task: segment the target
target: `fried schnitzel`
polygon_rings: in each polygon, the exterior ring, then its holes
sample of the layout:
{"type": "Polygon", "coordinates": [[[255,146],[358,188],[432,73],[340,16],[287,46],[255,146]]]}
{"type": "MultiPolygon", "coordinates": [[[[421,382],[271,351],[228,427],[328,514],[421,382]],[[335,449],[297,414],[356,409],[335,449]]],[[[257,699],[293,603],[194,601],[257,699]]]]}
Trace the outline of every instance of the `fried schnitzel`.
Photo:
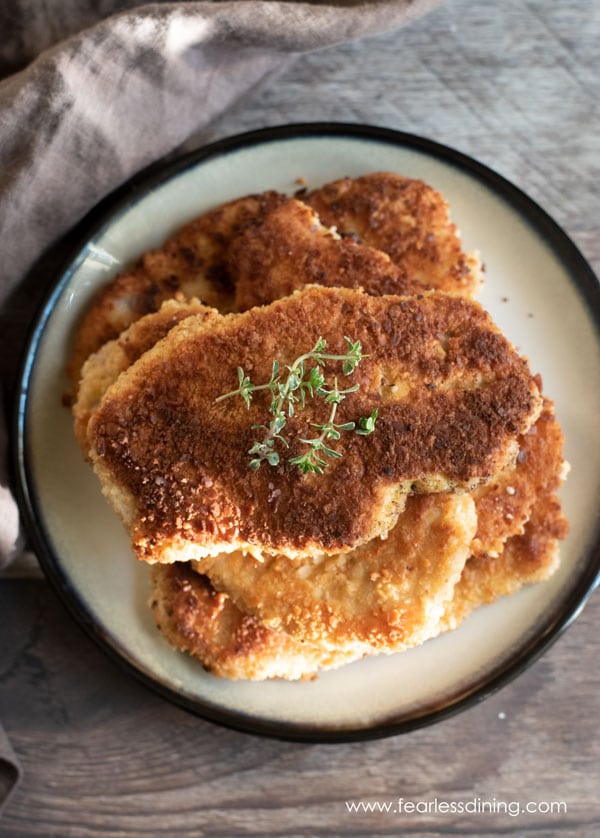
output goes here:
{"type": "Polygon", "coordinates": [[[379,250],[357,243],[351,238],[342,238],[329,228],[321,225],[318,218],[309,207],[295,200],[289,200],[250,224],[232,243],[229,252],[230,273],[236,278],[235,285],[236,310],[243,311],[255,305],[263,305],[290,294],[308,284],[357,288],[376,295],[421,293],[424,289],[422,283],[393,263],[388,255],[379,250]]]}
{"type": "Polygon", "coordinates": [[[473,555],[484,555],[497,556],[501,551],[506,540],[512,536],[522,534],[538,498],[559,487],[565,467],[563,456],[564,436],[556,417],[553,403],[544,396],[542,413],[527,433],[521,437],[516,466],[500,473],[487,483],[480,486],[474,491],[478,522],[477,533],[472,545],[473,555]]]}
{"type": "MultiPolygon", "coordinates": [[[[87,427],[90,455],[106,494],[130,530],[135,554],[151,562],[195,559],[239,549],[301,555],[311,552],[336,553],[353,548],[391,529],[401,508],[397,501],[408,491],[442,491],[455,486],[467,488],[498,473],[517,453],[517,440],[537,418],[542,400],[525,360],[518,355],[477,303],[437,293],[414,297],[373,297],[353,290],[309,287],[271,305],[209,323],[202,316],[187,317],[127,370],[108,389],[87,427]],[[340,404],[340,424],[380,409],[375,432],[367,438],[348,433],[337,444],[341,456],[321,475],[302,475],[287,462],[249,473],[247,453],[269,409],[266,392],[258,393],[248,410],[240,398],[217,404],[216,398],[235,387],[237,365],[251,372],[256,382],[268,381],[274,358],[286,365],[322,337],[334,348],[342,346],[344,333],[361,342],[366,357],[351,378],[361,386],[340,404]]],[[[314,422],[323,422],[320,405],[309,399],[305,409],[289,419],[289,456],[297,455],[314,422]]]]}
{"type": "Polygon", "coordinates": [[[482,279],[482,266],[477,253],[463,253],[460,235],[455,224],[450,221],[448,204],[441,194],[422,181],[387,172],[375,172],[355,178],[344,178],[325,185],[309,193],[303,200],[317,212],[322,224],[335,227],[342,236],[349,236],[364,244],[378,249],[389,255],[393,263],[428,289],[433,288],[472,297],[478,292],[482,279]]]}
{"type": "Polygon", "coordinates": [[[227,268],[227,251],[230,243],[245,225],[286,200],[285,196],[273,191],[266,191],[229,202],[194,219],[161,246],[142,255],[137,263],[123,272],[101,289],[86,312],[77,330],[74,349],[68,369],[76,393],[82,366],[86,359],[108,341],[116,338],[130,325],[144,315],[156,311],[166,299],[188,300],[196,297],[207,305],[223,311],[230,311],[234,305],[234,282],[227,268]]]}
{"type": "Polygon", "coordinates": [[[447,604],[444,615],[440,623],[439,632],[455,629],[477,607],[490,603],[501,597],[514,593],[525,585],[546,580],[556,571],[559,563],[559,542],[565,538],[568,532],[568,524],[561,510],[560,501],[554,493],[548,492],[537,500],[523,533],[508,539],[501,553],[495,556],[481,555],[470,557],[456,586],[453,598],[447,604]]]}
{"type": "Polygon", "coordinates": [[[67,369],[76,395],[81,369],[86,358],[145,314],[156,311],[165,300],[197,298],[223,312],[242,309],[277,298],[277,284],[284,293],[310,282],[320,283],[322,273],[328,284],[333,284],[333,272],[343,286],[362,287],[374,294],[405,293],[433,288],[473,297],[481,282],[482,267],[476,254],[464,254],[455,225],[449,221],[448,205],[441,195],[423,182],[388,173],[373,173],[360,178],[335,181],[302,198],[312,209],[301,212],[302,204],[272,190],[230,201],[197,217],[125,270],[99,291],[78,327],[73,353],[67,369]],[[260,230],[261,219],[279,207],[288,207],[282,213],[283,223],[272,220],[274,240],[269,244],[285,256],[286,245],[299,249],[293,237],[298,234],[313,253],[309,265],[305,254],[301,271],[294,276],[300,253],[295,262],[287,257],[263,290],[263,276],[256,259],[269,243],[259,232],[254,243],[251,231],[244,238],[249,252],[236,242],[247,226],[260,230]],[[303,223],[308,219],[315,235],[312,244],[303,223]],[[280,277],[286,263],[289,269],[287,278],[280,277]],[[231,258],[230,247],[235,243],[235,258],[231,258]],[[379,276],[379,290],[373,275],[379,276]]]}
{"type": "Polygon", "coordinates": [[[218,556],[205,561],[206,574],[217,590],[226,591],[241,610],[254,616],[270,628],[285,631],[299,639],[333,648],[361,650],[365,653],[393,652],[422,643],[433,633],[464,567],[476,527],[475,506],[469,494],[443,493],[410,497],[403,512],[386,539],[377,538],[348,553],[326,557],[292,560],[284,556],[274,556],[258,561],[240,552],[218,556]]]}
{"type": "MultiPolygon", "coordinates": [[[[270,678],[303,679],[364,657],[364,644],[352,641],[331,646],[330,637],[310,642],[268,626],[239,609],[227,593],[217,592],[207,576],[195,572],[190,564],[178,562],[168,565],[155,565],[152,569],[153,590],[151,606],[155,621],[168,643],[195,658],[211,673],[222,678],[260,680],[270,678]]],[[[568,528],[556,497],[550,494],[537,504],[523,534],[509,538],[502,554],[494,558],[481,556],[469,558],[449,600],[445,601],[443,615],[428,637],[457,628],[476,608],[517,591],[523,586],[548,579],[557,568],[559,540],[564,538],[568,528]]],[[[374,643],[371,654],[388,653],[406,648],[404,643],[425,638],[425,633],[405,634],[386,625],[384,632],[365,633],[374,643]],[[387,636],[389,646],[383,642],[387,636]]],[[[411,604],[400,598],[395,620],[411,614],[411,604]]],[[[295,617],[287,627],[303,625],[295,617]]],[[[343,628],[334,632],[337,637],[344,637],[343,628]]],[[[436,611],[434,606],[426,616],[432,618],[436,611]]],[[[324,607],[317,602],[319,612],[324,607]]]]}
{"type": "Polygon", "coordinates": [[[178,562],[170,565],[155,565],[152,570],[153,589],[150,603],[155,622],[169,644],[199,660],[203,667],[215,675],[223,678],[258,680],[277,678],[296,680],[313,676],[317,671],[335,668],[355,660],[359,655],[350,650],[329,649],[320,644],[310,644],[297,641],[285,633],[269,629],[254,618],[242,613],[226,594],[216,592],[206,577],[194,572],[188,564],[178,562]]]}
{"type": "MultiPolygon", "coordinates": [[[[306,571],[305,563],[299,566],[293,579],[295,564],[281,559],[280,573],[272,579],[266,602],[275,607],[275,623],[282,622],[287,630],[278,630],[241,611],[226,592],[217,593],[208,577],[194,572],[190,564],[154,565],[152,607],[157,624],[170,644],[198,659],[209,671],[220,677],[258,680],[273,677],[299,679],[355,660],[365,655],[364,638],[372,645],[368,654],[391,653],[458,627],[476,608],[517,591],[523,586],[548,579],[558,567],[558,545],[569,529],[556,496],[549,490],[538,500],[522,535],[509,538],[500,556],[470,556],[458,580],[452,580],[453,594],[445,601],[424,584],[421,590],[427,597],[428,609],[418,600],[416,607],[405,587],[396,588],[397,607],[394,612],[393,564],[388,565],[389,583],[382,586],[380,578],[367,579],[368,568],[355,564],[354,579],[345,580],[346,568],[338,567],[337,577],[332,574],[332,559],[324,559],[331,571],[317,570],[316,577],[306,571]],[[361,596],[367,587],[373,593],[379,585],[381,596],[375,598],[374,616],[361,620],[358,611],[364,607],[361,596]],[[444,611],[436,629],[430,629],[440,604],[444,611]],[[420,618],[428,621],[429,631],[415,623],[410,625],[420,611],[420,618]],[[291,586],[280,590],[278,599],[274,586],[277,578],[291,586]],[[388,617],[371,631],[377,614],[388,617]],[[327,613],[323,634],[319,631],[319,620],[327,613]],[[381,609],[387,597],[389,611],[381,609]],[[298,639],[313,635],[314,641],[298,639]],[[335,621],[334,614],[340,615],[340,624],[335,621]],[[282,574],[284,561],[289,569],[282,574]],[[352,590],[357,580],[359,590],[352,590]],[[318,582],[325,583],[320,591],[318,582]]],[[[250,592],[252,600],[261,604],[255,611],[263,611],[266,574],[259,577],[259,590],[250,592]]],[[[438,504],[438,497],[413,498],[417,503],[438,504]]],[[[227,571],[236,588],[235,563],[227,571]]],[[[247,557],[241,569],[244,574],[254,562],[247,557]]],[[[417,554],[417,562],[422,563],[422,554],[417,554]]]]}
{"type": "Polygon", "coordinates": [[[272,628],[282,629],[299,638],[343,645],[351,637],[368,639],[376,649],[389,646],[402,637],[407,645],[415,645],[433,634],[431,623],[436,604],[446,602],[446,620],[471,610],[479,595],[486,603],[499,596],[553,569],[558,539],[564,537],[564,522],[554,494],[563,480],[562,436],[551,402],[545,398],[543,412],[531,430],[524,436],[516,467],[469,495],[446,494],[410,497],[403,513],[385,540],[376,539],[343,556],[291,561],[285,557],[266,557],[261,563],[240,552],[218,556],[204,562],[205,573],[218,590],[226,591],[240,609],[255,616],[272,628]],[[461,537],[468,562],[455,588],[457,567],[463,563],[454,558],[453,572],[447,559],[461,537]],[[446,586],[436,601],[435,586],[444,580],[446,586]],[[477,540],[469,526],[476,523],[477,540]]]}
{"type": "Polygon", "coordinates": [[[197,300],[193,299],[187,302],[172,300],[164,302],[158,312],[143,317],[133,323],[117,338],[106,343],[86,360],[82,369],[80,386],[73,409],[75,436],[86,459],[88,454],[87,427],[90,416],[98,406],[102,397],[108,388],[117,379],[119,374],[126,369],[146,351],[166,335],[178,323],[190,315],[198,315],[208,321],[220,318],[219,313],[215,309],[205,306],[197,300]]]}
{"type": "Polygon", "coordinates": [[[389,654],[413,647],[457,626],[477,607],[551,575],[558,565],[558,545],[569,529],[556,493],[565,473],[562,433],[551,401],[541,395],[542,384],[473,297],[484,272],[477,253],[466,253],[444,197],[422,181],[377,171],[354,179],[344,178],[293,198],[271,191],[231,201],[193,220],[100,291],[81,323],[69,369],[73,381],[75,433],[85,457],[92,462],[103,491],[129,531],[134,554],[152,565],[152,613],[167,642],[196,659],[214,675],[232,679],[306,678],[368,655],[389,654]],[[298,374],[328,382],[305,390],[274,432],[269,430],[282,370],[290,377],[300,356],[307,356],[298,374]],[[331,442],[323,473],[304,473],[295,466],[319,432],[331,442]],[[252,469],[250,455],[266,432],[276,456],[252,469]],[[361,363],[343,369],[344,351],[357,346],[361,363]],[[316,360],[310,350],[324,342],[335,358],[316,360]],[[369,416],[369,435],[354,433],[369,416]],[[324,436],[327,427],[339,428],[338,436],[324,436]]]}

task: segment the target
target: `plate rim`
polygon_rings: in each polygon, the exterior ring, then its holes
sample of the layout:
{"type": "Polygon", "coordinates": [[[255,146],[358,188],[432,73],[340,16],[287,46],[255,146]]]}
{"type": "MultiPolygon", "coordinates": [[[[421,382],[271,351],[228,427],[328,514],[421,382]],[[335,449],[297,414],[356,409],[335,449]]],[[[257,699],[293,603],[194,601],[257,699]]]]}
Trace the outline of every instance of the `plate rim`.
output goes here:
{"type": "Polygon", "coordinates": [[[219,707],[204,699],[192,698],[169,685],[132,656],[92,618],[83,599],[60,567],[60,559],[44,526],[41,506],[33,485],[26,440],[29,385],[41,341],[56,302],[77,268],[77,257],[120,214],[153,189],[213,157],[282,140],[333,137],[368,140],[420,151],[470,174],[502,198],[540,235],[568,274],[574,289],[583,297],[600,343],[600,283],[589,263],[563,228],[531,197],[498,172],[457,149],[419,135],[380,126],[343,122],[299,122],[252,130],[225,137],[182,155],[165,157],[140,171],[100,201],[74,226],[77,236],[52,276],[48,291],[33,318],[19,364],[12,422],[14,444],[12,448],[16,496],[24,528],[43,571],[66,610],[100,649],[130,675],[163,698],[202,718],[242,732],[285,740],[318,743],[338,743],[371,740],[402,734],[437,723],[475,706],[516,678],[548,650],[579,615],[600,580],[600,531],[598,527],[584,556],[578,580],[565,600],[561,600],[536,633],[519,649],[515,658],[501,664],[444,700],[379,722],[340,727],[266,720],[219,707]]]}

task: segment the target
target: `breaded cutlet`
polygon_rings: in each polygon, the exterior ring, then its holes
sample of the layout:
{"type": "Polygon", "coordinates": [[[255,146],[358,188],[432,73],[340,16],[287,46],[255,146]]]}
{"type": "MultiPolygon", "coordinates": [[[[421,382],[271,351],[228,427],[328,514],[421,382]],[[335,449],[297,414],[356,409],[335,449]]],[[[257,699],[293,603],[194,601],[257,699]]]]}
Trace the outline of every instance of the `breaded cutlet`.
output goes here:
{"type": "Polygon", "coordinates": [[[468,559],[451,601],[447,604],[440,626],[440,632],[454,629],[476,608],[517,591],[525,585],[546,580],[555,572],[559,564],[559,542],[567,536],[569,527],[556,494],[566,476],[568,465],[563,458],[563,433],[556,419],[554,405],[545,397],[543,411],[535,424],[523,438],[516,466],[508,484],[504,477],[476,491],[474,495],[478,517],[478,531],[473,543],[473,553],[468,559]],[[510,532],[505,542],[500,538],[510,532]]]}
{"type": "MultiPolygon", "coordinates": [[[[309,642],[284,631],[268,627],[258,619],[241,611],[226,592],[217,592],[207,576],[195,572],[191,564],[176,562],[169,565],[154,565],[152,569],[153,588],[151,606],[155,622],[170,645],[196,659],[215,676],[233,679],[262,680],[268,678],[300,679],[315,676],[318,672],[335,668],[363,657],[362,644],[349,642],[333,647],[328,637],[309,642]]],[[[558,567],[558,544],[566,535],[568,527],[555,494],[547,493],[538,502],[523,534],[509,538],[501,555],[493,558],[486,556],[470,557],[454,587],[452,596],[443,605],[443,615],[427,639],[457,628],[478,607],[515,592],[525,585],[547,580],[558,567]]],[[[398,612],[410,613],[411,605],[401,600],[398,612]]],[[[394,650],[376,643],[375,654],[394,650]]],[[[435,498],[413,499],[434,502],[435,498]]],[[[431,609],[427,616],[432,617],[436,609],[431,609]]],[[[287,626],[299,625],[295,620],[287,626]]],[[[404,647],[400,641],[397,652],[404,647]]],[[[324,608],[317,603],[319,613],[324,608]]]]}
{"type": "MultiPolygon", "coordinates": [[[[485,567],[476,558],[492,554],[498,558],[508,539],[523,533],[531,516],[539,518],[539,509],[559,487],[564,476],[563,439],[550,400],[544,399],[544,411],[524,438],[515,467],[469,495],[445,494],[408,497],[406,507],[385,540],[376,539],[342,556],[291,561],[286,557],[266,557],[261,563],[239,552],[206,559],[203,570],[217,589],[228,593],[241,610],[252,614],[273,628],[282,628],[295,636],[314,641],[321,637],[324,642],[347,642],[350,636],[385,646],[404,636],[410,646],[432,634],[431,617],[437,604],[462,596],[454,587],[462,563],[455,550],[460,538],[471,568],[466,577],[472,589],[475,580],[473,569],[485,567]],[[448,556],[454,552],[454,564],[451,568],[448,556]],[[408,638],[416,639],[421,631],[420,639],[410,645],[408,638]],[[435,599],[436,584],[441,595],[435,599]]],[[[555,521],[549,531],[555,533],[555,521]]]]}
{"type": "Polygon", "coordinates": [[[322,224],[336,227],[341,236],[350,236],[362,243],[387,253],[394,264],[402,268],[405,273],[420,282],[424,288],[433,288],[472,297],[477,293],[482,281],[482,266],[477,253],[464,253],[458,228],[450,219],[448,203],[440,193],[421,180],[386,172],[375,172],[355,178],[344,178],[325,185],[301,198],[317,212],[322,224]]]}
{"type": "MultiPolygon", "coordinates": [[[[238,608],[227,593],[217,592],[207,576],[195,572],[189,563],[178,562],[168,565],[155,565],[152,569],[152,588],[151,607],[155,622],[170,645],[196,659],[215,676],[232,679],[264,680],[268,678],[303,679],[364,657],[358,644],[338,647],[317,640],[313,643],[301,640],[283,631],[270,628],[238,608]]],[[[525,585],[548,579],[558,566],[558,542],[566,536],[567,526],[556,497],[549,494],[536,508],[522,535],[511,537],[499,557],[471,557],[467,562],[449,600],[444,604],[444,613],[432,635],[455,629],[478,607],[515,592],[525,585]]]]}
{"type": "Polygon", "coordinates": [[[498,555],[492,556],[486,554],[470,557],[455,588],[453,598],[448,602],[439,627],[439,633],[455,629],[476,608],[493,602],[499,598],[514,593],[524,586],[549,579],[559,566],[559,544],[568,534],[568,523],[562,512],[560,501],[554,492],[544,492],[536,501],[523,533],[509,538],[498,555]]]}
{"type": "Polygon", "coordinates": [[[526,525],[539,498],[557,490],[565,476],[568,467],[563,458],[564,435],[557,420],[553,402],[544,396],[542,412],[536,422],[521,439],[516,465],[500,473],[487,483],[478,487],[473,494],[476,505],[478,522],[477,533],[472,545],[472,554],[496,556],[500,553],[506,540],[513,536],[522,534],[526,525]]]}
{"type": "MultiPolygon", "coordinates": [[[[335,227],[346,244],[340,247],[338,255],[324,265],[330,275],[333,264],[344,285],[356,285],[353,278],[363,262],[376,266],[381,283],[380,290],[368,276],[364,278],[371,293],[403,293],[432,288],[473,297],[480,285],[482,270],[477,255],[464,253],[455,225],[449,219],[448,205],[441,195],[423,182],[388,173],[376,173],[353,179],[347,178],[324,186],[301,199],[320,215],[317,241],[311,248],[318,251],[326,239],[333,241],[337,234],[324,228],[335,227]],[[353,251],[350,245],[358,242],[365,246],[353,251]]],[[[82,366],[87,357],[142,316],[157,310],[162,302],[173,297],[183,301],[195,297],[225,313],[275,299],[275,290],[261,291],[262,278],[259,274],[255,288],[251,279],[253,245],[246,257],[237,246],[234,264],[230,261],[229,248],[247,225],[253,225],[272,210],[289,203],[288,197],[271,189],[226,203],[197,217],[156,248],[148,252],[99,291],[79,324],[68,371],[72,384],[72,397],[76,394],[82,366]],[[237,270],[243,270],[242,285],[236,295],[237,270]]],[[[322,253],[317,252],[316,262],[297,277],[287,276],[298,284],[320,281],[322,253]]],[[[280,227],[274,234],[284,238],[271,244],[280,250],[289,239],[290,228],[280,227]]],[[[295,229],[306,239],[306,234],[297,223],[295,229]]]]}
{"type": "Polygon", "coordinates": [[[77,391],[81,369],[86,359],[106,342],[115,338],[140,317],[157,310],[164,301],[170,299],[188,300],[196,297],[209,306],[225,312],[234,307],[234,282],[228,271],[226,260],[227,250],[231,241],[246,224],[286,200],[285,196],[273,191],[266,191],[260,194],[251,195],[226,203],[200,216],[184,226],[161,246],[142,255],[136,264],[124,271],[100,290],[86,312],[77,330],[74,349],[68,368],[74,395],[77,391]]]}
{"type": "Polygon", "coordinates": [[[236,310],[243,311],[255,305],[263,305],[290,294],[308,284],[358,288],[375,295],[394,294],[406,295],[423,292],[423,285],[409,273],[394,264],[388,255],[377,249],[356,243],[352,238],[342,238],[329,228],[321,225],[317,216],[309,207],[296,200],[291,200],[276,207],[250,224],[232,242],[227,256],[231,275],[235,277],[236,310]]]}
{"type": "Polygon", "coordinates": [[[157,626],[169,644],[199,661],[206,670],[219,677],[231,679],[262,680],[276,678],[291,680],[306,679],[321,671],[336,668],[361,656],[350,650],[338,650],[327,648],[322,645],[299,642],[285,633],[269,629],[254,618],[242,613],[226,594],[217,592],[206,577],[194,572],[189,564],[179,562],[169,565],[155,565],[152,570],[152,591],[150,606],[157,626]]]}
{"type": "Polygon", "coordinates": [[[143,317],[131,324],[119,337],[107,342],[87,359],[82,368],[80,384],[73,409],[75,436],[86,459],[88,454],[87,427],[90,416],[98,406],[102,397],[110,385],[114,383],[120,374],[144,353],[166,335],[175,325],[191,315],[198,315],[208,322],[220,318],[219,313],[196,300],[181,302],[174,300],[165,301],[157,312],[143,317]]]}
{"type": "Polygon", "coordinates": [[[467,560],[477,523],[474,502],[468,494],[443,493],[410,497],[396,524],[385,539],[377,538],[343,555],[292,560],[285,556],[269,556],[258,562],[240,551],[205,560],[206,574],[216,589],[227,593],[242,611],[252,615],[270,628],[284,631],[299,639],[329,647],[367,653],[391,653],[420,644],[433,634],[467,560]]]}
{"type": "MultiPolygon", "coordinates": [[[[472,488],[505,468],[518,452],[518,437],[529,429],[541,410],[541,396],[527,365],[476,302],[435,292],[418,297],[374,297],[353,290],[309,287],[293,296],[207,325],[203,318],[188,317],[123,373],[106,393],[88,425],[90,455],[104,491],[130,531],[134,554],[150,562],[196,559],[240,549],[255,553],[278,552],[293,556],[316,552],[340,553],[385,533],[395,524],[404,492],[472,488]],[[266,391],[257,392],[248,410],[240,397],[217,403],[216,398],[236,388],[238,365],[259,385],[270,379],[274,358],[287,365],[324,337],[330,350],[343,350],[345,335],[360,342],[366,356],[347,382],[361,385],[339,405],[339,424],[379,411],[375,431],[368,437],[346,432],[336,444],[340,454],[321,475],[303,475],[286,460],[305,450],[301,440],[315,434],[310,424],[323,422],[328,408],[317,398],[288,420],[289,448],[279,466],[249,470],[247,453],[268,418],[269,397],[266,391]]],[[[342,374],[336,362],[327,367],[329,377],[342,374]]]]}

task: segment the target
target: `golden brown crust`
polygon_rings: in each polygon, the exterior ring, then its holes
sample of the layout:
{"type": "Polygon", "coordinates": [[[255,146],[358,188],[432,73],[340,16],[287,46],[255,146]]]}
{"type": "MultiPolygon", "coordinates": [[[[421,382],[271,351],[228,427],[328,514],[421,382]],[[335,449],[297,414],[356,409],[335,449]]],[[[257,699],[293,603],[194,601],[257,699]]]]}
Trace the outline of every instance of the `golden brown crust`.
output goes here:
{"type": "Polygon", "coordinates": [[[106,343],[86,360],[82,369],[80,385],[73,409],[75,436],[86,459],[88,454],[87,427],[90,416],[98,406],[102,397],[110,385],[114,383],[120,373],[126,369],[146,351],[164,337],[175,325],[191,315],[201,315],[207,322],[220,316],[216,310],[205,306],[197,300],[186,302],[167,300],[161,307],[158,312],[147,315],[136,321],[117,338],[106,343]]]}
{"type": "MultiPolygon", "coordinates": [[[[187,318],[124,373],[108,391],[87,429],[94,464],[106,488],[123,487],[138,509],[131,524],[134,549],[138,556],[154,562],[182,558],[181,549],[193,542],[195,557],[249,546],[293,555],[321,550],[331,553],[353,548],[394,525],[399,490],[444,490],[454,485],[467,487],[498,472],[516,452],[516,440],[535,420],[541,406],[539,392],[524,360],[518,356],[479,305],[464,299],[433,293],[420,298],[372,297],[349,289],[311,288],[269,306],[226,317],[213,328],[198,327],[196,317],[187,318]],[[289,463],[249,472],[247,452],[258,432],[251,426],[268,420],[268,395],[259,392],[248,411],[239,397],[216,404],[216,397],[236,387],[236,367],[241,364],[257,384],[269,380],[273,358],[288,364],[323,336],[336,351],[344,347],[344,334],[361,341],[366,357],[353,377],[362,387],[340,404],[339,422],[355,420],[379,407],[376,431],[368,438],[346,433],[337,445],[344,454],[321,475],[303,477],[289,463]]],[[[289,420],[290,456],[300,453],[297,440],[312,434],[306,423],[323,421],[322,404],[308,403],[306,410],[289,420]]]]}
{"type": "Polygon", "coordinates": [[[341,238],[322,226],[312,210],[298,201],[290,200],[258,219],[244,230],[233,242],[229,252],[229,265],[232,275],[236,277],[236,310],[243,311],[255,305],[264,305],[288,295],[308,284],[358,288],[375,295],[394,294],[406,295],[423,291],[422,284],[392,262],[388,255],[371,247],[358,244],[351,238],[341,238]]]}
{"type": "Polygon", "coordinates": [[[474,493],[478,519],[477,535],[473,542],[473,554],[468,560],[440,624],[440,632],[454,629],[476,608],[517,591],[525,585],[548,579],[557,569],[559,561],[559,542],[565,538],[569,528],[556,492],[565,476],[565,465],[562,454],[564,440],[562,430],[557,422],[553,402],[545,397],[542,413],[535,424],[523,438],[516,466],[511,475],[505,474],[474,493]]]}
{"type": "Polygon", "coordinates": [[[476,529],[475,506],[469,494],[443,494],[409,497],[405,510],[386,539],[376,539],[346,554],[318,559],[291,560],[281,556],[266,557],[261,563],[239,552],[206,560],[206,574],[217,589],[225,591],[244,612],[252,614],[271,628],[283,630],[300,639],[341,649],[363,649],[365,653],[392,653],[421,643],[434,633],[446,603],[451,597],[470,551],[470,544],[476,529]]]}
{"type": "MultiPolygon", "coordinates": [[[[443,197],[425,183],[385,172],[331,183],[297,201],[271,191],[230,202],[192,221],[100,292],[81,324],[70,369],[75,385],[87,357],[74,414],[76,434],[85,454],[90,453],[107,495],[131,531],[134,551],[154,565],[152,611],[167,641],[222,678],[305,678],[365,655],[399,651],[459,625],[474,608],[551,575],[558,563],[558,544],[569,529],[555,493],[561,481],[563,436],[550,401],[540,397],[541,386],[479,305],[468,302],[480,285],[482,267],[476,254],[465,254],[443,197]],[[361,384],[341,405],[336,420],[343,422],[380,410],[375,433],[365,439],[346,433],[336,445],[344,454],[321,475],[303,477],[283,459],[301,452],[297,439],[313,435],[308,424],[326,419],[322,401],[287,422],[291,446],[278,467],[249,472],[247,450],[260,433],[251,426],[269,421],[267,393],[257,394],[248,412],[239,398],[216,404],[215,397],[235,388],[239,364],[258,385],[269,378],[273,358],[286,365],[324,336],[332,350],[344,350],[344,335],[360,340],[367,357],[349,382],[361,384]],[[243,315],[226,316],[189,298],[197,296],[226,313],[267,305],[243,315]],[[290,299],[269,303],[309,285],[290,299]],[[409,492],[439,493],[408,497],[409,492]]],[[[328,365],[328,377],[341,374],[338,364],[328,365]]]]}
{"type": "Polygon", "coordinates": [[[556,417],[553,403],[545,397],[543,409],[537,421],[521,439],[519,452],[515,467],[501,472],[488,483],[477,488],[474,493],[478,522],[477,534],[471,549],[475,555],[496,555],[502,551],[505,540],[522,533],[538,498],[559,488],[564,466],[563,452],[564,436],[556,417]]]}
{"type": "Polygon", "coordinates": [[[474,297],[480,285],[482,269],[477,254],[464,254],[456,226],[449,219],[448,205],[442,195],[423,181],[385,172],[376,172],[352,179],[344,178],[316,189],[303,199],[317,212],[323,224],[336,227],[343,236],[352,236],[364,244],[378,249],[388,254],[393,262],[409,276],[421,283],[424,288],[432,288],[474,297]]]}
{"type": "Polygon", "coordinates": [[[191,221],[161,246],[142,255],[137,263],[120,274],[99,292],[84,316],[78,328],[74,350],[68,369],[75,394],[83,362],[106,342],[115,338],[125,329],[142,316],[157,311],[164,301],[173,298],[184,300],[199,298],[207,305],[223,311],[231,310],[234,303],[234,284],[227,267],[227,250],[232,239],[252,220],[286,200],[284,195],[271,191],[229,202],[191,221]]]}
{"type": "Polygon", "coordinates": [[[463,253],[456,227],[448,219],[448,206],[440,194],[422,182],[389,173],[377,173],[330,183],[302,199],[321,215],[324,225],[338,227],[343,236],[334,248],[334,238],[319,226],[320,236],[310,236],[302,221],[315,217],[302,204],[272,190],[230,201],[192,220],[157,248],[148,252],[99,291],[79,325],[68,369],[74,398],[81,370],[86,358],[145,314],[152,313],[167,299],[187,300],[195,297],[223,312],[243,309],[270,301],[310,282],[360,287],[373,294],[412,293],[428,287],[473,296],[480,282],[481,267],[475,255],[463,253]],[[267,239],[268,228],[248,247],[236,243],[234,256],[229,249],[247,226],[253,226],[279,206],[289,207],[278,222],[274,215],[271,243],[267,239]],[[263,284],[260,260],[273,262],[268,245],[277,247],[283,260],[274,277],[263,284]],[[296,250],[293,260],[285,253],[288,244],[296,250]],[[303,244],[293,243],[294,236],[301,236],[303,244]],[[242,283],[236,292],[238,277],[242,283]]]}
{"type": "Polygon", "coordinates": [[[176,563],[171,565],[155,566],[152,571],[153,588],[150,603],[155,621],[168,643],[196,659],[209,671],[217,676],[232,679],[264,680],[270,678],[282,678],[292,680],[313,676],[319,670],[334,668],[361,656],[348,651],[335,650],[296,641],[287,634],[269,629],[254,618],[242,613],[225,593],[217,593],[206,577],[195,573],[187,563],[176,563]]]}
{"type": "Polygon", "coordinates": [[[506,543],[502,552],[496,557],[485,555],[473,556],[467,561],[461,577],[455,588],[454,596],[447,606],[440,625],[440,632],[454,629],[477,607],[494,602],[497,598],[514,593],[525,585],[546,580],[556,571],[559,563],[559,542],[565,538],[568,532],[568,523],[563,514],[558,496],[551,492],[544,492],[537,500],[523,534],[511,537],[506,543]]]}

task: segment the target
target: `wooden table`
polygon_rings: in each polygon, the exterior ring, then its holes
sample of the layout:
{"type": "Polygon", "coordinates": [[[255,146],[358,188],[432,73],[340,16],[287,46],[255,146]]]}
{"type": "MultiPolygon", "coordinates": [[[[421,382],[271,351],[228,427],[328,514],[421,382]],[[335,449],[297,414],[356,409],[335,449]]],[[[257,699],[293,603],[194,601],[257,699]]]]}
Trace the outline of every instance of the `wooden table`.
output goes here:
{"type": "MultiPolygon", "coordinates": [[[[600,598],[595,594],[577,621],[534,666],[492,697],[443,723],[405,735],[366,743],[311,745],[260,738],[216,726],[173,706],[139,684],[104,655],[67,614],[33,564],[22,561],[0,580],[0,717],[25,772],[0,821],[0,835],[86,836],[91,835],[363,835],[516,834],[592,836],[600,832],[600,740],[597,734],[600,682],[597,663],[600,598]],[[377,801],[382,811],[350,812],[350,801],[377,801]],[[514,801],[529,802],[536,811],[514,815],[514,801]]],[[[204,142],[244,130],[292,121],[333,120],[373,123],[428,136],[472,155],[518,184],[563,225],[595,269],[600,273],[600,4],[594,0],[513,0],[503,3],[451,0],[429,16],[398,32],[302,57],[268,86],[242,102],[196,141],[204,142]]]]}

